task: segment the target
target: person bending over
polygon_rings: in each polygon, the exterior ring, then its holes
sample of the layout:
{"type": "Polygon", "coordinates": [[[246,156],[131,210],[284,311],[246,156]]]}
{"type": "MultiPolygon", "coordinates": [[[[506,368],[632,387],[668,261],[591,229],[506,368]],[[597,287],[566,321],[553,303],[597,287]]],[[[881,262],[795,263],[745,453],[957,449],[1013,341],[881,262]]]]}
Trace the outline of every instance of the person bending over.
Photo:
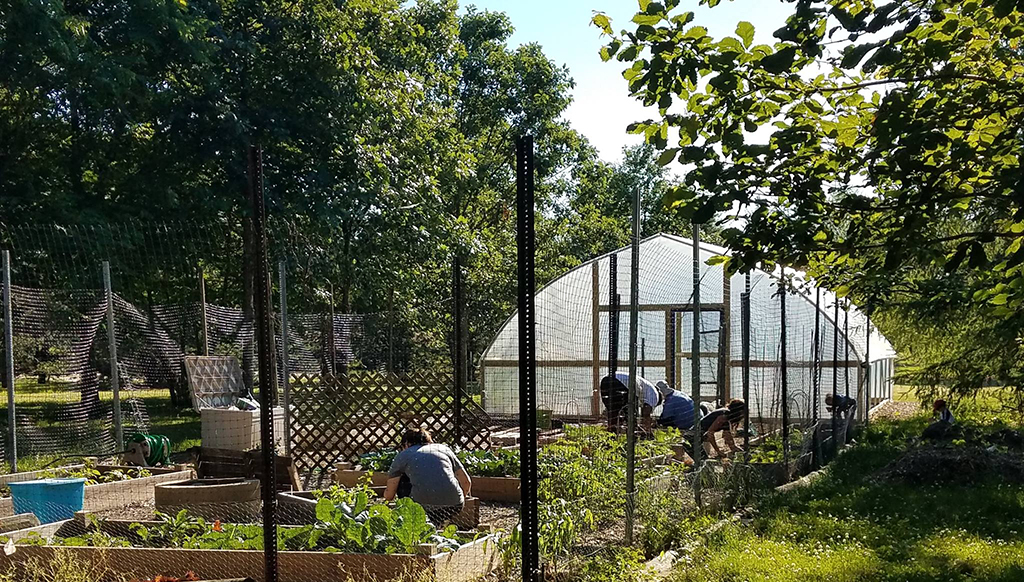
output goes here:
{"type": "Polygon", "coordinates": [[[725,406],[712,411],[701,419],[702,437],[705,451],[710,455],[712,448],[718,457],[725,457],[718,444],[716,434],[721,432],[724,440],[731,453],[742,452],[741,448],[737,446],[732,432],[741,425],[746,405],[742,399],[733,399],[725,406]]]}
{"type": "Polygon", "coordinates": [[[837,418],[837,431],[842,440],[838,441],[841,446],[851,440],[851,435],[853,427],[852,419],[854,418],[857,406],[855,398],[837,394],[834,399],[832,394],[827,394],[825,397],[826,410],[832,413],[833,417],[837,418]]]}
{"type": "Polygon", "coordinates": [[[404,433],[401,444],[402,449],[396,456],[391,466],[384,497],[389,502],[396,497],[403,475],[407,477],[411,486],[410,497],[424,507],[428,517],[433,524],[439,526],[450,520],[462,510],[466,499],[471,494],[471,480],[461,462],[451,448],[444,444],[433,443],[430,433],[423,429],[410,429],[404,433]]]}
{"type": "Polygon", "coordinates": [[[660,426],[672,427],[681,430],[687,430],[693,427],[694,421],[694,407],[693,400],[683,392],[673,389],[664,381],[658,381],[657,386],[662,396],[663,406],[658,422],[660,426]]]}

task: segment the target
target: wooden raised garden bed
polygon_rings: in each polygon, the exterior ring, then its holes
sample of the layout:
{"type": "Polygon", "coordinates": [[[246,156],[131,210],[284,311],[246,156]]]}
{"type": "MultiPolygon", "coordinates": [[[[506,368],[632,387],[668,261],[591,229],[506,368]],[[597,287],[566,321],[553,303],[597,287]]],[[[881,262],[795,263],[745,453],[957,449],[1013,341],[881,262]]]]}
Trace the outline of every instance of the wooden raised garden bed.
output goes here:
{"type": "MultiPolygon", "coordinates": [[[[494,536],[486,536],[461,546],[455,552],[440,552],[433,544],[421,544],[413,554],[348,554],[311,551],[283,551],[278,553],[279,582],[340,582],[355,581],[466,582],[480,579],[495,569],[499,564],[498,548],[494,536]]],[[[162,574],[180,575],[184,569],[190,570],[202,580],[236,579],[248,577],[258,582],[264,582],[264,553],[257,550],[208,550],[165,548],[110,548],[18,545],[14,553],[6,556],[0,555],[0,569],[18,565],[34,559],[50,562],[58,551],[65,552],[104,571],[112,572],[110,579],[104,578],[95,582],[112,582],[114,575],[150,579],[162,574]]],[[[75,519],[8,534],[13,539],[21,539],[35,532],[47,538],[82,534],[82,523],[75,519]]],[[[112,532],[126,531],[131,522],[105,522],[103,528],[112,532]]]]}
{"type": "MultiPolygon", "coordinates": [[[[480,477],[471,475],[473,497],[483,501],[517,503],[521,500],[520,487],[520,479],[516,477],[480,477]]],[[[343,487],[355,487],[371,473],[371,487],[385,487],[388,479],[387,473],[366,471],[355,469],[351,463],[339,463],[333,476],[335,483],[343,487]]]]}
{"type": "MultiPolygon", "coordinates": [[[[144,468],[153,475],[149,477],[136,478],[120,481],[85,486],[83,511],[96,512],[119,507],[134,503],[148,502],[154,499],[154,485],[186,479],[192,477],[192,471],[175,468],[144,468]]],[[[8,480],[3,484],[44,478],[45,470],[28,473],[21,473],[8,476],[8,480]],[[31,477],[21,478],[26,475],[31,477]]],[[[0,517],[14,516],[13,499],[9,497],[0,498],[0,517]]],[[[134,470],[140,468],[108,465],[99,465],[94,467],[101,472],[117,470],[134,470]]],[[[81,468],[80,464],[70,468],[81,468]]]]}

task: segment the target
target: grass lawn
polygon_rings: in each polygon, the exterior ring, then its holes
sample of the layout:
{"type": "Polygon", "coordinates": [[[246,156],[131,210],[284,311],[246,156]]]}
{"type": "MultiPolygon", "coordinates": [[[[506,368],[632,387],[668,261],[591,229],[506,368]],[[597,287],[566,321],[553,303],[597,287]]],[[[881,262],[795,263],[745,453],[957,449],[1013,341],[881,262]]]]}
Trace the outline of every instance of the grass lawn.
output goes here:
{"type": "Polygon", "coordinates": [[[709,536],[689,558],[689,563],[673,572],[676,582],[747,581],[755,582],[812,581],[870,581],[947,582],[983,580],[997,582],[1024,581],[1024,486],[1002,481],[998,474],[971,484],[948,483],[921,485],[877,479],[877,472],[905,452],[905,437],[918,433],[928,419],[919,418],[878,423],[879,431],[842,455],[818,482],[787,494],[774,494],[759,504],[754,522],[749,525],[732,524],[709,536]]]}
{"type": "MultiPolygon", "coordinates": [[[[173,452],[181,452],[200,443],[200,416],[189,406],[175,406],[171,404],[169,393],[166,389],[121,391],[122,401],[133,397],[142,401],[150,422],[149,433],[167,436],[171,440],[173,452]]],[[[58,414],[62,407],[79,401],[81,395],[67,384],[57,381],[39,385],[34,378],[20,378],[15,383],[16,406],[19,414],[34,418],[37,429],[53,431],[61,429],[58,414]]],[[[29,455],[19,458],[19,471],[34,470],[55,461],[59,455],[29,455]]],[[[100,391],[99,396],[102,402],[112,401],[113,395],[111,391],[100,391]]],[[[0,419],[6,420],[7,410],[5,399],[0,410],[0,419]]],[[[69,449],[68,453],[88,454],[95,451],[69,449]]],[[[130,429],[126,428],[126,436],[130,436],[130,429]]],[[[66,463],[73,463],[75,459],[69,459],[66,463]]],[[[57,465],[67,464],[58,460],[57,465]]]]}

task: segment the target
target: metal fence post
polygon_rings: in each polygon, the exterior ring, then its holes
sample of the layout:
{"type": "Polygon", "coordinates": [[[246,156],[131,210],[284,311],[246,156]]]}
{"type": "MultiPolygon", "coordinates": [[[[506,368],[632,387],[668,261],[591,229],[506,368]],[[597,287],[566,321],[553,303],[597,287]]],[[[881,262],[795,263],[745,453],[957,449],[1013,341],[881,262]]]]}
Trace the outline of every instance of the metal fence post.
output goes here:
{"type": "Polygon", "coordinates": [[[453,407],[454,441],[457,446],[462,446],[462,435],[463,399],[466,392],[468,381],[467,354],[464,321],[465,316],[464,301],[464,288],[462,259],[460,251],[456,251],[453,263],[454,303],[453,315],[454,349],[454,398],[453,407]]]}
{"type": "Polygon", "coordinates": [[[865,317],[867,321],[865,353],[866,366],[865,375],[866,397],[864,416],[864,423],[865,427],[869,427],[870,421],[871,395],[871,369],[870,350],[871,322],[866,309],[865,317]]]}
{"type": "Polygon", "coordinates": [[[199,283],[200,309],[202,342],[200,347],[202,351],[202,356],[209,356],[209,345],[208,318],[206,297],[205,272],[201,266],[199,269],[199,283]]]}
{"type": "Polygon", "coordinates": [[[617,371],[618,357],[619,322],[620,308],[619,296],[617,290],[617,253],[612,253],[609,257],[609,345],[608,377],[613,377],[617,371]]]}
{"type": "Polygon", "coordinates": [[[838,389],[838,334],[839,328],[838,324],[839,304],[839,300],[837,296],[835,300],[833,318],[833,357],[832,392],[833,409],[832,412],[832,428],[833,458],[838,454],[840,441],[845,444],[845,433],[841,441],[837,433],[838,427],[837,405],[838,389]]]}
{"type": "Polygon", "coordinates": [[[847,301],[844,306],[844,330],[843,334],[844,342],[844,366],[845,396],[849,399],[850,393],[849,351],[849,302],[847,301]]]}
{"type": "Polygon", "coordinates": [[[259,146],[250,146],[248,153],[248,183],[251,200],[253,231],[253,259],[255,267],[255,281],[254,287],[256,315],[257,347],[259,356],[261,447],[263,471],[261,486],[264,542],[265,582],[278,582],[277,542],[277,516],[276,455],[274,437],[274,388],[273,357],[274,347],[271,317],[271,295],[269,269],[267,253],[266,212],[264,196],[262,150],[259,146]]]}
{"type": "MultiPolygon", "coordinates": [[[[820,402],[819,403],[820,394],[821,358],[820,316],[821,314],[820,305],[821,291],[820,287],[816,287],[815,302],[815,327],[813,335],[813,356],[812,379],[812,404],[811,408],[812,416],[812,424],[817,425],[820,402]]],[[[813,435],[818,436],[817,428],[813,435]]]]}
{"type": "Polygon", "coordinates": [[[286,278],[287,262],[282,260],[279,264],[279,292],[281,327],[281,374],[283,383],[282,388],[282,404],[284,415],[284,435],[286,455],[291,456],[291,419],[290,396],[290,378],[288,354],[288,344],[289,334],[287,310],[287,282],[286,278]]]}
{"type": "Polygon", "coordinates": [[[535,291],[534,184],[534,145],[532,136],[526,135],[518,138],[516,143],[517,179],[517,245],[519,360],[519,410],[520,414],[522,578],[523,582],[541,582],[541,573],[539,551],[539,530],[537,496],[537,452],[535,323],[534,298],[535,291]]]}
{"type": "Polygon", "coordinates": [[[693,248],[692,267],[692,293],[693,335],[691,345],[691,385],[694,410],[693,458],[696,475],[694,482],[694,498],[697,506],[701,506],[701,486],[700,479],[703,439],[702,422],[700,406],[700,339],[701,317],[700,288],[700,224],[692,223],[692,244],[693,248]]]}
{"type": "Polygon", "coordinates": [[[13,343],[13,321],[10,250],[3,250],[3,299],[5,368],[4,372],[7,385],[8,409],[8,455],[11,473],[18,472],[17,451],[16,426],[15,377],[13,343]]]}
{"type": "Polygon", "coordinates": [[[781,374],[781,400],[783,465],[788,480],[789,468],[789,413],[788,390],[788,368],[787,355],[788,347],[786,305],[786,299],[788,292],[785,280],[785,270],[783,266],[780,270],[779,292],[780,296],[780,325],[781,340],[780,344],[781,374]]]}
{"type": "Polygon", "coordinates": [[[630,318],[629,339],[630,345],[628,407],[627,416],[626,455],[626,502],[625,545],[631,545],[633,540],[634,516],[636,499],[635,482],[635,455],[638,395],[637,366],[638,347],[637,343],[639,311],[638,302],[640,223],[640,194],[638,190],[634,196],[632,244],[631,249],[630,318]]]}
{"type": "MultiPolygon", "coordinates": [[[[742,393],[745,406],[743,415],[744,429],[744,463],[749,466],[750,460],[750,387],[749,381],[750,361],[750,277],[749,271],[745,276],[744,291],[741,295],[741,307],[742,377],[742,393]]],[[[750,473],[749,468],[744,473],[744,481],[745,489],[749,492],[749,479],[750,473]]]]}
{"type": "Polygon", "coordinates": [[[110,365],[110,375],[113,405],[113,420],[116,445],[119,451],[124,445],[124,439],[121,412],[119,378],[119,374],[117,358],[117,342],[115,326],[114,305],[114,298],[112,290],[110,267],[109,261],[103,261],[102,265],[104,286],[106,297],[106,307],[110,365]]]}

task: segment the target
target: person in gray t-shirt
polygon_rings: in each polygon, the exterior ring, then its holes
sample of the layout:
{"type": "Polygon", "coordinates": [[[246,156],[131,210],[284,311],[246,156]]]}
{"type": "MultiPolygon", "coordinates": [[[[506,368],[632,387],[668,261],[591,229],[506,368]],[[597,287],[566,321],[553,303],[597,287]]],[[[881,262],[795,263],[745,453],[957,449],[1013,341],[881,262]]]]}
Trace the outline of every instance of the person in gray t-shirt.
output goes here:
{"type": "Polygon", "coordinates": [[[403,435],[402,448],[392,463],[384,496],[387,502],[395,498],[403,475],[411,482],[411,498],[424,507],[432,523],[440,526],[462,510],[466,497],[470,497],[471,481],[464,467],[451,448],[446,445],[433,443],[428,431],[421,429],[410,429],[403,435]]]}

